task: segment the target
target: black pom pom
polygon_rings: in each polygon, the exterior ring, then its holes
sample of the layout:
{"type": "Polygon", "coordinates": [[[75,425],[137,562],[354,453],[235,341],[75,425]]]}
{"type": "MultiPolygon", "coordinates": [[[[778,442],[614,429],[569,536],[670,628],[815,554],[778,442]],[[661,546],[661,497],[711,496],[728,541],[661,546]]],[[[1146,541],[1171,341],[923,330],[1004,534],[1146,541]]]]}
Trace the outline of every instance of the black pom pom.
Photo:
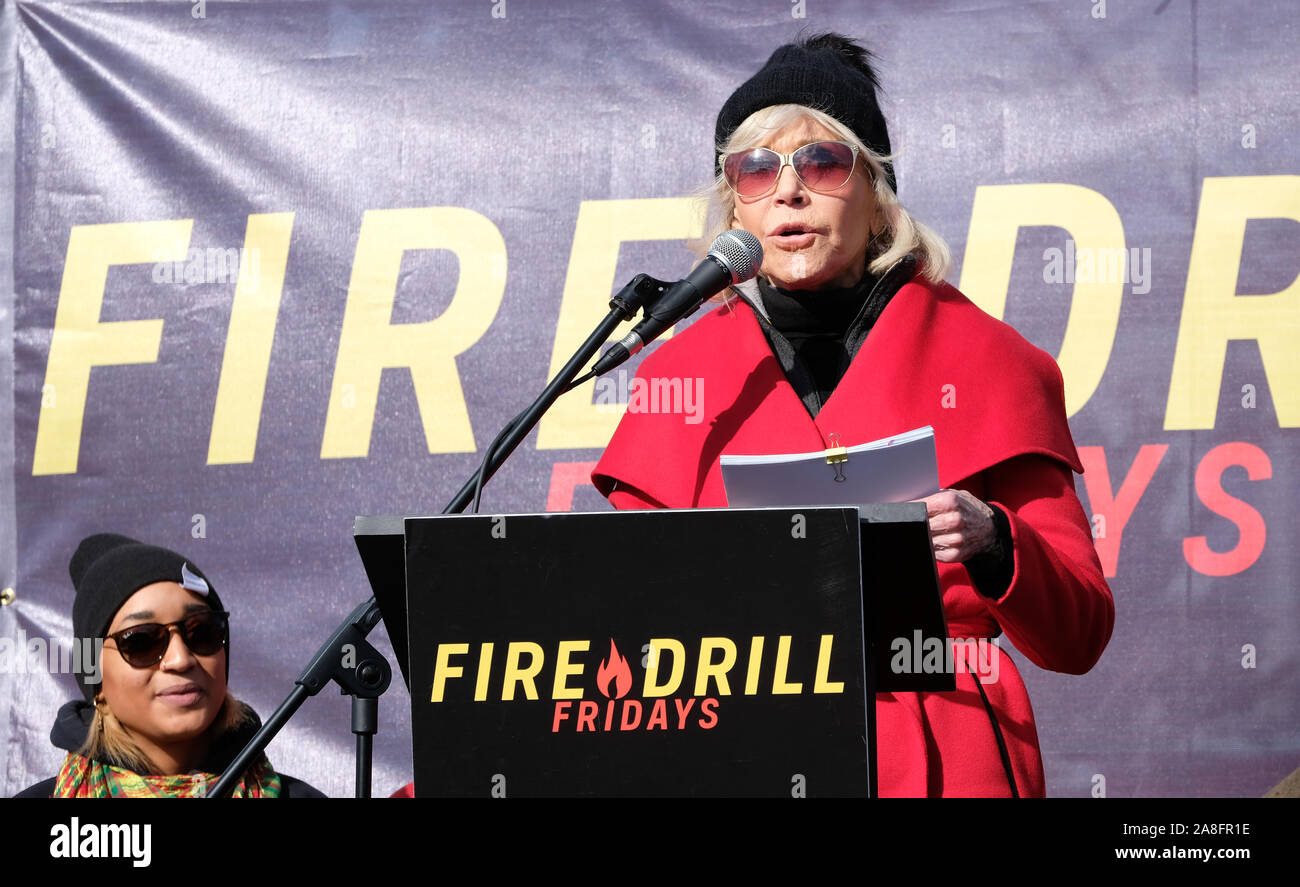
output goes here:
{"type": "Polygon", "coordinates": [[[880,85],[876,72],[872,66],[874,59],[872,52],[844,35],[832,32],[828,32],[800,38],[796,44],[809,51],[831,51],[840,56],[842,60],[863,74],[870,82],[874,90],[880,90],[880,85]]]}

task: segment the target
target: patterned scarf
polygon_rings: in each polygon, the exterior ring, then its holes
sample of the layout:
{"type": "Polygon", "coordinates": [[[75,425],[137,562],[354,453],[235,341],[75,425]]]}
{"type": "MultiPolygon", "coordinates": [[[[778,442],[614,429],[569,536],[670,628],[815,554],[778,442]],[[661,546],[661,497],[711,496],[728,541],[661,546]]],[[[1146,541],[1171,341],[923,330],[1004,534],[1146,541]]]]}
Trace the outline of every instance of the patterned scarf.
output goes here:
{"type": "MultiPolygon", "coordinates": [[[[182,775],[164,776],[141,774],[71,752],[66,758],[57,777],[52,797],[200,797],[217,780],[219,774],[196,772],[182,775]]],[[[280,796],[281,780],[264,755],[258,762],[247,769],[231,794],[235,798],[272,798],[280,796]]]]}

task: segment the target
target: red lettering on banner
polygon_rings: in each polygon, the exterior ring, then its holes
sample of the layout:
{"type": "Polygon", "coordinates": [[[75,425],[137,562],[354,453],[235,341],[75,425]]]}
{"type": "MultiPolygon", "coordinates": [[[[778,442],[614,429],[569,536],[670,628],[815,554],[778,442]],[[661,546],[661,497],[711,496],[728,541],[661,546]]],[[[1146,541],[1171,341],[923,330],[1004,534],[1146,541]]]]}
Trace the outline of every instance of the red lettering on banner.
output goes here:
{"type": "MultiPolygon", "coordinates": [[[[636,699],[606,700],[603,731],[633,732],[641,729],[666,731],[670,729],[669,699],[657,698],[647,711],[646,704],[636,699]]],[[[573,723],[573,732],[599,732],[602,706],[599,701],[585,700],[579,701],[575,712],[572,701],[556,701],[552,723],[552,732],[557,734],[566,722],[573,723]]],[[[676,712],[676,730],[687,730],[688,716],[694,708],[697,713],[696,725],[703,729],[712,729],[718,722],[719,699],[711,697],[703,699],[696,710],[694,697],[672,699],[676,712]]]]}
{"type": "Polygon", "coordinates": [[[590,483],[590,476],[597,462],[557,462],[553,464],[546,508],[547,512],[566,512],[571,510],[574,491],[576,487],[590,483]]]}
{"type": "Polygon", "coordinates": [[[623,702],[622,715],[620,725],[620,729],[624,731],[636,729],[639,725],[642,714],[642,705],[636,700],[632,699],[628,699],[623,702]],[[634,713],[634,717],[629,716],[634,713]]]}
{"type": "Polygon", "coordinates": [[[656,700],[652,708],[651,714],[647,722],[646,731],[657,729],[667,730],[667,708],[665,699],[661,698],[656,700]]]}
{"type": "Polygon", "coordinates": [[[1215,447],[1202,458],[1195,475],[1195,487],[1198,498],[1209,510],[1235,523],[1239,533],[1238,543],[1230,550],[1222,553],[1211,550],[1205,536],[1190,537],[1183,539],[1183,555],[1192,568],[1205,575],[1219,577],[1233,575],[1249,568],[1260,557],[1266,542],[1266,524],[1260,513],[1248,504],[1226,493],[1221,483],[1223,473],[1228,467],[1239,466],[1246,468],[1248,478],[1253,481],[1271,478],[1271,463],[1266,453],[1255,445],[1243,442],[1231,442],[1215,447]]]}
{"type": "Polygon", "coordinates": [[[1166,444],[1149,444],[1141,447],[1117,494],[1113,494],[1104,448],[1099,446],[1079,447],[1078,452],[1084,468],[1084,481],[1093,515],[1102,515],[1105,521],[1105,532],[1096,536],[1094,543],[1106,577],[1115,577],[1124,528],[1168,448],[1166,444]]]}

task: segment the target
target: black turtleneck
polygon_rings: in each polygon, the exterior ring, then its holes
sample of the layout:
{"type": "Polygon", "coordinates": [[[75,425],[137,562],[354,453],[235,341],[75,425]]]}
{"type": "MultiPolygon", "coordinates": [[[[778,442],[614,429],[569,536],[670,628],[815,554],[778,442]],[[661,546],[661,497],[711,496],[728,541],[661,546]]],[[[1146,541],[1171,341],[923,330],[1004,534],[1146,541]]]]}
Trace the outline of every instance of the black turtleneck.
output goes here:
{"type": "Polygon", "coordinates": [[[763,306],[772,325],[790,345],[801,369],[808,374],[819,405],[824,404],[846,371],[857,347],[851,347],[849,332],[853,328],[853,345],[859,345],[893,292],[881,292],[867,305],[879,279],[867,273],[856,285],[845,288],[829,288],[811,291],[782,289],[763,278],[757,279],[763,306]]]}

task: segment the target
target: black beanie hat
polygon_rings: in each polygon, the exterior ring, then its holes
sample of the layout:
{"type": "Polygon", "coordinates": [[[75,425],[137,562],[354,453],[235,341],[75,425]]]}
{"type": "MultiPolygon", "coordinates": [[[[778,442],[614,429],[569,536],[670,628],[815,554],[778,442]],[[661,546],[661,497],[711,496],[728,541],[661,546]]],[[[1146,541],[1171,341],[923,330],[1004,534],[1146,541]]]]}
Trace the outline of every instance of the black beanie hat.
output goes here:
{"type": "MultiPolygon", "coordinates": [[[[885,156],[891,153],[886,123],[877,101],[878,78],[871,65],[872,57],[868,50],[843,35],[828,33],[804,39],[778,48],[759,71],[732,94],[719,113],[715,129],[715,174],[722,172],[716,155],[740,124],[754,112],[773,105],[798,104],[821,110],[846,125],[872,150],[885,156]]],[[[892,190],[898,192],[892,163],[884,163],[884,172],[892,190]]]]}
{"type": "MultiPolygon", "coordinates": [[[[145,544],[119,534],[103,533],[90,536],[81,541],[69,564],[69,572],[76,591],[72,619],[74,636],[78,639],[103,639],[114,616],[123,603],[142,587],[161,581],[171,581],[203,597],[214,610],[224,610],[219,597],[206,577],[194,564],[175,552],[161,547],[145,544]]],[[[82,669],[76,677],[87,700],[92,699],[99,684],[88,683],[92,675],[89,669],[82,669]]],[[[228,677],[229,659],[227,655],[226,668],[228,677]]]]}

